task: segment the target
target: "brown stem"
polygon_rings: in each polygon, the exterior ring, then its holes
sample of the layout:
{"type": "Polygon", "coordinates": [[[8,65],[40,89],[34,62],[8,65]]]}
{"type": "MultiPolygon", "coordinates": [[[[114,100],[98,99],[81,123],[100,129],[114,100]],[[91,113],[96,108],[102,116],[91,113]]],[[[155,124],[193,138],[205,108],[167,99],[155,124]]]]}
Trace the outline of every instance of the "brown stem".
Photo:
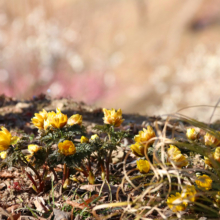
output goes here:
{"type": "Polygon", "coordinates": [[[63,172],[62,185],[63,185],[65,181],[67,171],[67,167],[65,162],[64,164],[63,172]]]}
{"type": "Polygon", "coordinates": [[[91,171],[91,165],[90,158],[88,158],[88,171],[91,171]]]}
{"type": "Polygon", "coordinates": [[[68,166],[67,170],[65,180],[68,179],[69,179],[70,174],[70,170],[68,166]]]}
{"type": "Polygon", "coordinates": [[[109,154],[106,160],[106,178],[109,183],[109,174],[110,166],[110,162],[111,158],[112,150],[110,150],[109,154]]]}
{"type": "MultiPolygon", "coordinates": [[[[28,167],[33,170],[33,171],[37,177],[39,181],[40,186],[40,190],[42,188],[41,185],[42,183],[41,178],[39,174],[35,168],[27,161],[25,157],[22,158],[25,160],[25,161],[28,167]]],[[[23,160],[19,157],[19,158],[21,161],[23,160]]]]}
{"type": "Polygon", "coordinates": [[[31,181],[35,187],[37,191],[38,194],[39,191],[37,187],[37,185],[35,181],[30,174],[26,171],[25,170],[26,174],[31,181]]]}

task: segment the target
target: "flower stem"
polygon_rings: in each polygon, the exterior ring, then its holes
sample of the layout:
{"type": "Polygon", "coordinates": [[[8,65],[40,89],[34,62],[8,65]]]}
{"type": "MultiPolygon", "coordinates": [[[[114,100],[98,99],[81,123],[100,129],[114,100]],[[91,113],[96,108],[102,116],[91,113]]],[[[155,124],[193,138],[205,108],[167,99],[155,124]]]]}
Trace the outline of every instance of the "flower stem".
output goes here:
{"type": "Polygon", "coordinates": [[[109,177],[110,163],[112,152],[114,150],[111,149],[108,156],[106,160],[106,178],[109,183],[109,177]]]}
{"type": "MultiPolygon", "coordinates": [[[[27,161],[25,157],[23,157],[24,161],[25,161],[27,166],[31,169],[32,169],[32,170],[35,174],[37,177],[39,181],[40,187],[39,188],[39,192],[41,192],[42,188],[42,183],[41,178],[39,174],[35,168],[27,161]]],[[[23,161],[20,156],[19,159],[20,160],[23,162],[23,161]]]]}

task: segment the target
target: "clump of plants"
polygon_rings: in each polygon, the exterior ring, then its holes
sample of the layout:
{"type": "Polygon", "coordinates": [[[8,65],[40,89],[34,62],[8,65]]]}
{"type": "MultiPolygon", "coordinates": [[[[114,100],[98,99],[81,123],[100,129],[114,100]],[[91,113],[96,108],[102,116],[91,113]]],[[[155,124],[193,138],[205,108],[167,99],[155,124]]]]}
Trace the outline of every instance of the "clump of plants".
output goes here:
{"type": "MultiPolygon", "coordinates": [[[[123,176],[117,188],[115,203],[108,203],[95,206],[92,211],[93,217],[107,219],[114,215],[121,215],[121,219],[152,219],[158,217],[165,219],[175,217],[181,219],[186,217],[195,218],[205,216],[211,218],[219,218],[220,198],[220,133],[207,125],[192,119],[178,116],[179,121],[187,123],[188,127],[182,129],[182,135],[177,134],[173,125],[172,135],[167,137],[167,128],[169,121],[165,121],[161,131],[158,124],[148,125],[141,130],[133,137],[134,143],[128,146],[128,153],[123,163],[123,176]],[[127,170],[126,161],[129,156],[136,164],[136,168],[127,170]],[[117,211],[106,217],[100,214],[100,210],[112,210],[113,206],[117,211]]],[[[56,182],[59,178],[56,169],[58,165],[62,165],[63,170],[62,177],[62,184],[63,190],[70,185],[70,174],[78,172],[82,173],[89,184],[95,184],[99,178],[105,183],[110,184],[110,166],[112,162],[112,152],[122,145],[123,138],[131,138],[128,130],[120,129],[124,120],[121,111],[103,109],[104,116],[103,118],[104,124],[94,126],[92,135],[83,124],[82,115],[76,114],[68,118],[58,107],[56,112],[39,111],[32,119],[32,124],[39,130],[36,137],[25,135],[19,138],[14,136],[3,126],[0,132],[0,155],[3,160],[1,166],[20,166],[31,169],[37,178],[37,181],[28,169],[24,169],[27,176],[31,181],[33,189],[38,193],[45,192],[45,179],[48,172],[52,173],[56,182]]]]}
{"type": "Polygon", "coordinates": [[[109,167],[112,160],[112,153],[121,143],[122,139],[129,135],[129,131],[122,131],[118,128],[124,120],[122,117],[122,112],[119,108],[119,111],[103,109],[104,115],[104,125],[95,126],[93,129],[97,132],[89,137],[86,130],[82,123],[82,116],[78,114],[73,115],[69,118],[57,108],[56,112],[43,110],[38,113],[36,113],[32,120],[33,125],[38,129],[38,136],[34,138],[26,135],[20,138],[12,137],[11,133],[4,127],[1,128],[0,136],[1,140],[0,147],[1,155],[4,165],[13,166],[20,165],[24,167],[29,167],[36,175],[38,179],[38,183],[34,180],[30,173],[26,171],[28,178],[32,181],[34,190],[38,193],[44,191],[44,180],[45,174],[49,171],[53,172],[56,181],[58,179],[54,168],[61,164],[63,167],[63,188],[67,187],[69,183],[70,170],[73,170],[82,172],[90,184],[94,184],[96,178],[100,176],[103,181],[109,181],[109,167]],[[92,164],[96,164],[97,171],[95,177],[92,164]],[[29,154],[25,155],[23,149],[28,148],[29,154]],[[43,170],[42,174],[39,173],[43,170]]]}

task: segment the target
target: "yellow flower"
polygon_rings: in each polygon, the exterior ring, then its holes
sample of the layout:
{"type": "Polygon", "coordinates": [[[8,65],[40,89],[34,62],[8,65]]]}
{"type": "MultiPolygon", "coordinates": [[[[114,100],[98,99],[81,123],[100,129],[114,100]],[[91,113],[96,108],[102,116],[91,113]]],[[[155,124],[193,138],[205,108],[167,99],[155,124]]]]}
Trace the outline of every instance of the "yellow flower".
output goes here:
{"type": "Polygon", "coordinates": [[[188,128],[187,131],[186,135],[189,140],[194,140],[198,138],[198,132],[194,129],[196,128],[188,128]]]}
{"type": "Polygon", "coordinates": [[[42,147],[41,146],[30,144],[32,145],[28,145],[28,149],[31,154],[33,154],[40,150],[42,147]]]}
{"type": "Polygon", "coordinates": [[[82,118],[83,120],[82,115],[76,114],[74,115],[72,115],[68,120],[67,124],[72,126],[73,125],[77,125],[75,124],[81,125],[82,123],[82,118]]]}
{"type": "Polygon", "coordinates": [[[55,114],[54,112],[48,113],[48,116],[46,124],[52,125],[55,128],[61,128],[65,126],[67,122],[68,118],[67,119],[67,115],[63,114],[60,110],[61,109],[57,108],[57,113],[55,114]]]}
{"type": "Polygon", "coordinates": [[[56,115],[56,113],[52,111],[53,112],[49,112],[47,116],[47,118],[48,119],[44,120],[44,130],[45,130],[50,126],[51,126],[50,120],[51,121],[56,115]]]}
{"type": "Polygon", "coordinates": [[[208,157],[205,157],[204,155],[204,163],[209,166],[212,167],[212,164],[208,157]]]}
{"type": "Polygon", "coordinates": [[[181,154],[181,152],[176,146],[172,145],[170,145],[170,147],[167,152],[168,156],[171,157],[175,156],[179,154],[181,154]]]}
{"type": "Polygon", "coordinates": [[[151,126],[147,126],[147,129],[143,128],[143,131],[139,131],[139,134],[134,137],[135,142],[146,145],[146,143],[147,141],[149,145],[150,144],[154,143],[154,140],[153,140],[149,142],[148,141],[152,138],[156,137],[155,133],[151,126]]]}
{"type": "Polygon", "coordinates": [[[76,153],[76,149],[75,146],[72,141],[66,140],[64,142],[60,142],[58,145],[58,149],[59,147],[58,151],[60,154],[64,154],[65,156],[72,155],[76,153]]]}
{"type": "Polygon", "coordinates": [[[188,162],[185,156],[181,154],[181,152],[176,146],[172,145],[170,145],[170,149],[169,147],[167,154],[168,152],[168,160],[172,161],[176,166],[180,168],[185,166],[188,165],[188,162]]]}
{"type": "Polygon", "coordinates": [[[184,211],[186,209],[187,205],[188,204],[184,203],[180,193],[177,192],[176,195],[170,195],[172,196],[168,197],[167,201],[167,204],[172,211],[175,212],[184,211]]]}
{"type": "Polygon", "coordinates": [[[83,143],[88,143],[89,141],[89,139],[87,137],[83,136],[81,136],[81,138],[80,142],[83,143]]]}
{"type": "Polygon", "coordinates": [[[220,161],[220,147],[217,147],[215,150],[214,155],[214,159],[218,161],[219,163],[220,161]]]}
{"type": "Polygon", "coordinates": [[[43,109],[43,110],[38,113],[35,113],[35,117],[34,117],[31,119],[34,126],[41,130],[44,129],[44,122],[47,118],[47,114],[48,114],[46,110],[43,109]]]}
{"type": "Polygon", "coordinates": [[[188,186],[184,186],[181,193],[181,196],[184,201],[183,203],[186,205],[191,202],[195,202],[196,196],[196,191],[195,186],[191,185],[193,186],[186,185],[188,186]]]}
{"type": "Polygon", "coordinates": [[[204,174],[203,176],[199,176],[195,181],[199,189],[203,190],[207,190],[207,191],[211,189],[212,187],[212,179],[208,176],[204,174]]]}
{"type": "Polygon", "coordinates": [[[139,143],[136,143],[130,146],[130,147],[132,151],[135,155],[139,157],[143,157],[144,155],[144,146],[139,143]]]}
{"type": "Polygon", "coordinates": [[[2,125],[1,130],[3,131],[0,131],[0,151],[6,151],[9,147],[13,138],[12,137],[11,133],[4,127],[2,125]]]}
{"type": "Polygon", "coordinates": [[[115,127],[119,127],[124,120],[123,118],[122,120],[122,113],[121,109],[118,109],[117,113],[115,110],[116,109],[108,110],[104,108],[103,109],[104,117],[103,119],[105,124],[109,124],[115,126],[115,127]]]}
{"type": "Polygon", "coordinates": [[[136,160],[138,170],[142,173],[148,173],[150,169],[150,164],[147,160],[143,160],[141,159],[137,161],[136,160]]]}
{"type": "Polygon", "coordinates": [[[220,144],[220,140],[216,138],[216,137],[212,135],[207,132],[204,137],[204,139],[205,145],[210,146],[214,145],[218,146],[220,144]]]}
{"type": "Polygon", "coordinates": [[[7,156],[7,151],[3,151],[0,153],[0,157],[3,159],[5,159],[7,156]]]}
{"type": "Polygon", "coordinates": [[[90,139],[94,141],[94,140],[99,139],[99,136],[97,134],[93,134],[95,135],[92,135],[90,139]]]}

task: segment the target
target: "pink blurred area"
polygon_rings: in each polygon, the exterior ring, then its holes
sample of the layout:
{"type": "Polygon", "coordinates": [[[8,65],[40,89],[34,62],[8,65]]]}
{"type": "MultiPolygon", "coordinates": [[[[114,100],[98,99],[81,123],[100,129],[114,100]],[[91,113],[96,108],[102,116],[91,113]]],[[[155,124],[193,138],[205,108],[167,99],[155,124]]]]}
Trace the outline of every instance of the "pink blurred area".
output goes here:
{"type": "Polygon", "coordinates": [[[152,1],[146,0],[127,1],[117,0],[65,0],[61,1],[45,0],[20,0],[16,1],[0,0],[0,93],[19,98],[30,98],[41,93],[45,93],[52,97],[71,97],[77,101],[83,101],[89,104],[110,108],[121,108],[126,112],[137,112],[147,114],[158,114],[174,112],[183,107],[198,104],[214,105],[218,100],[220,92],[219,86],[220,80],[220,0],[203,1],[199,0],[189,0],[181,1],[177,0],[163,1],[156,0],[152,1]]]}

